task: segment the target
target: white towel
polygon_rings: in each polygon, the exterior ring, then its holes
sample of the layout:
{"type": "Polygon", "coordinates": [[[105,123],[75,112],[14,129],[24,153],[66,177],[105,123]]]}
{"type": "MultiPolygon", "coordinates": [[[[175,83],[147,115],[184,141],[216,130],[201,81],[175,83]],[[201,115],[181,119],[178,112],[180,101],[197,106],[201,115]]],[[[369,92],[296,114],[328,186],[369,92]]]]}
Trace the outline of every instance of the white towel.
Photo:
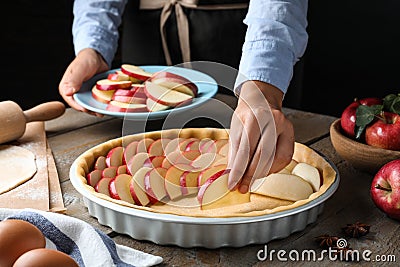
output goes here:
{"type": "Polygon", "coordinates": [[[46,238],[46,248],[56,249],[69,255],[77,262],[80,267],[115,267],[146,266],[151,266],[159,264],[164,260],[160,257],[149,254],[133,249],[129,247],[117,244],[109,237],[105,234],[87,223],[75,218],[65,215],[31,209],[25,209],[21,210],[0,208],[0,221],[7,219],[20,219],[31,223],[41,230],[46,238]]]}

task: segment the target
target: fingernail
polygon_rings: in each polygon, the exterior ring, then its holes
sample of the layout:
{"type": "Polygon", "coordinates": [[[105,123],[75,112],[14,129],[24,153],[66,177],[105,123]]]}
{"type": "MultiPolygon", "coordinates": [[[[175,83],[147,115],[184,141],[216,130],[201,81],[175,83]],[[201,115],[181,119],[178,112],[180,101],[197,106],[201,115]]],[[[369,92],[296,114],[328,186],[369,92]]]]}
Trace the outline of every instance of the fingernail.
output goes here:
{"type": "Polygon", "coordinates": [[[248,192],[248,186],[246,185],[241,185],[239,188],[239,190],[242,194],[243,192],[243,194],[248,192]]]}

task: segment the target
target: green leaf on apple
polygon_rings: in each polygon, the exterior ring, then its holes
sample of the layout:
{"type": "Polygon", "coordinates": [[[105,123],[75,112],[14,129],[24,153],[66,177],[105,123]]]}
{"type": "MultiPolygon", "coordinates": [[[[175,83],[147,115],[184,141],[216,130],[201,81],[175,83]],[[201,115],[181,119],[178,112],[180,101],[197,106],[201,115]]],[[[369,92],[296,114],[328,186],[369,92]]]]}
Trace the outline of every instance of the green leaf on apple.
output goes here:
{"type": "Polygon", "coordinates": [[[356,139],[360,139],[361,136],[365,129],[374,119],[377,116],[383,111],[383,105],[375,105],[369,106],[365,105],[361,105],[357,107],[356,114],[355,136],[356,139]]]}
{"type": "Polygon", "coordinates": [[[383,100],[384,110],[395,113],[400,114],[400,93],[398,94],[390,94],[386,96],[383,100]]]}

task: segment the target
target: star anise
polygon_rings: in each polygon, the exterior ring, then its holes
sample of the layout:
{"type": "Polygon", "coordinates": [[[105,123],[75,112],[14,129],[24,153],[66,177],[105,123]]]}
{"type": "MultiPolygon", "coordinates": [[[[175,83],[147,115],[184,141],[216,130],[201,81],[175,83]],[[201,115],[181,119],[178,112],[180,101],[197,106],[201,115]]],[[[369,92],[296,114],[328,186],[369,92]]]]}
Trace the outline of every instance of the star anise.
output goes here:
{"type": "Polygon", "coordinates": [[[336,236],[331,236],[327,234],[323,234],[325,235],[322,235],[315,237],[315,241],[319,244],[320,247],[324,248],[335,247],[339,238],[336,236]]]}
{"type": "Polygon", "coordinates": [[[358,238],[365,235],[369,233],[370,227],[371,226],[363,223],[357,222],[353,224],[348,224],[344,227],[342,227],[342,229],[346,236],[349,237],[358,238]]]}

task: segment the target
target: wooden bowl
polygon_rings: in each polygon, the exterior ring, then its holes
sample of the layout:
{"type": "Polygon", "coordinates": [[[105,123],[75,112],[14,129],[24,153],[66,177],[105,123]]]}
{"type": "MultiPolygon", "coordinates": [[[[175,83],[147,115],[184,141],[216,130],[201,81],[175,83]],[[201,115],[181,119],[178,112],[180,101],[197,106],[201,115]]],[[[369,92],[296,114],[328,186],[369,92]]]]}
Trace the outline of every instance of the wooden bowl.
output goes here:
{"type": "Polygon", "coordinates": [[[350,163],[355,168],[368,173],[374,174],[386,163],[393,160],[400,158],[400,151],[396,151],[384,149],[379,148],[370,146],[366,144],[356,141],[345,136],[342,132],[339,118],[331,124],[330,129],[330,135],[331,141],[336,151],[342,158],[350,163]]]}

